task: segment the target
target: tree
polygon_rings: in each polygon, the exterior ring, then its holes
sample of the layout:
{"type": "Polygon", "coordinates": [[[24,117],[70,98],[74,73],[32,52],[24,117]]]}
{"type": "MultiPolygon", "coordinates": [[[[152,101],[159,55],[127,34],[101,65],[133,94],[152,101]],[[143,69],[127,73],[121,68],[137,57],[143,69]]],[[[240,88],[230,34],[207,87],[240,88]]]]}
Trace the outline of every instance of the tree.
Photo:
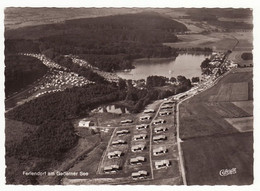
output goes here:
{"type": "Polygon", "coordinates": [[[201,63],[201,67],[200,65],[201,69],[203,69],[210,67],[209,66],[210,59],[208,58],[207,58],[201,63]]]}
{"type": "Polygon", "coordinates": [[[200,78],[198,77],[192,77],[192,82],[194,83],[195,82],[199,82],[200,80],[200,78]]]}
{"type": "Polygon", "coordinates": [[[174,83],[178,80],[174,77],[171,77],[170,80],[170,82],[174,83]]]}
{"type": "Polygon", "coordinates": [[[118,84],[119,91],[120,90],[124,90],[127,86],[126,81],[125,80],[120,78],[118,84]]]}

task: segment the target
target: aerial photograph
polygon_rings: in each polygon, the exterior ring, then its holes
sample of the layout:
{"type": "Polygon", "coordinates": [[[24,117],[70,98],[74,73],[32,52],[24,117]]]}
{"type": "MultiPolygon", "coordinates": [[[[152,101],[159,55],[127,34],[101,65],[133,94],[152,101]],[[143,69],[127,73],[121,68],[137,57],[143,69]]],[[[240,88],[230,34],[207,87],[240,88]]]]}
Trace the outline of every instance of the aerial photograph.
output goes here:
{"type": "Polygon", "coordinates": [[[4,12],[4,29],[5,121],[5,173],[5,185],[193,185],[250,185],[254,184],[253,103],[253,9],[247,8],[161,8],[145,7],[98,8],[21,7],[5,7],[4,12]]]}

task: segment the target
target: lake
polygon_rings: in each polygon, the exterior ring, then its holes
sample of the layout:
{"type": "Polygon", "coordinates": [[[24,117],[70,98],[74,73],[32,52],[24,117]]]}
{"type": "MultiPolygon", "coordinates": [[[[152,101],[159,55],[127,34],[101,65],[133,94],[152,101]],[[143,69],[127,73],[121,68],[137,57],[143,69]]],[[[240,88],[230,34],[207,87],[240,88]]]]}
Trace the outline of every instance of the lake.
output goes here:
{"type": "Polygon", "coordinates": [[[205,55],[199,54],[201,55],[189,54],[180,54],[175,58],[170,58],[164,59],[166,58],[160,59],[161,58],[155,59],[153,58],[149,60],[150,59],[141,59],[135,60],[133,64],[135,68],[129,71],[123,71],[117,72],[118,76],[124,79],[130,79],[134,80],[145,79],[149,76],[155,75],[160,76],[164,76],[168,78],[172,77],[176,77],[179,75],[185,76],[187,78],[197,77],[201,77],[201,70],[200,66],[202,61],[206,59],[205,58],[209,57],[209,55],[205,55]]]}

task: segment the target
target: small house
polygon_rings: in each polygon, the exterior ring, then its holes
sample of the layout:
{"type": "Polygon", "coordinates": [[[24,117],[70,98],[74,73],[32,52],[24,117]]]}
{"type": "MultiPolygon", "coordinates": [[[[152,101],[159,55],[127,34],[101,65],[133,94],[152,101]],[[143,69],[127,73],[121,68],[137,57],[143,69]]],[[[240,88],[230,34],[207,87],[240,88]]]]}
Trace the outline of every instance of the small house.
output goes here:
{"type": "Polygon", "coordinates": [[[127,134],[131,133],[130,132],[129,130],[123,129],[125,130],[120,130],[116,132],[117,137],[118,136],[121,136],[127,134]]]}
{"type": "Polygon", "coordinates": [[[109,152],[107,155],[109,159],[117,158],[121,157],[123,153],[120,151],[112,151],[114,152],[109,152]]]}
{"type": "Polygon", "coordinates": [[[142,156],[137,156],[139,157],[131,158],[130,160],[130,164],[133,164],[131,165],[136,164],[141,164],[146,161],[146,158],[142,156]]]}
{"type": "Polygon", "coordinates": [[[160,124],[166,123],[167,122],[163,119],[156,119],[158,120],[154,120],[153,124],[157,125],[160,124]]]}
{"type": "Polygon", "coordinates": [[[120,166],[118,165],[112,165],[104,167],[104,171],[105,173],[109,173],[118,172],[116,171],[120,170],[120,166]]]}
{"type": "Polygon", "coordinates": [[[140,119],[142,121],[146,120],[150,120],[151,118],[151,116],[145,115],[146,116],[141,116],[140,119]]]}
{"type": "Polygon", "coordinates": [[[164,132],[168,130],[166,127],[156,127],[155,129],[154,127],[154,132],[157,133],[164,132]]]}
{"type": "Polygon", "coordinates": [[[126,120],[121,121],[121,124],[126,124],[133,123],[133,120],[128,119],[126,120]]]}
{"type": "Polygon", "coordinates": [[[137,140],[135,141],[139,140],[143,140],[147,138],[147,134],[137,134],[139,135],[134,135],[133,140],[137,140]]]}
{"type": "Polygon", "coordinates": [[[131,149],[133,153],[134,152],[142,151],[147,147],[145,145],[141,144],[137,145],[133,145],[131,149]]]}
{"type": "Polygon", "coordinates": [[[139,130],[149,128],[149,124],[143,124],[139,125],[136,125],[136,129],[139,130]]]}
{"type": "Polygon", "coordinates": [[[145,115],[146,114],[150,113],[154,113],[156,111],[153,109],[146,109],[148,110],[144,110],[145,115]]]}
{"type": "Polygon", "coordinates": [[[128,143],[124,140],[115,140],[117,141],[113,141],[112,144],[113,145],[120,145],[128,143]]]}
{"type": "Polygon", "coordinates": [[[164,154],[168,152],[168,149],[165,147],[161,147],[163,146],[159,147],[155,149],[153,149],[153,155],[155,155],[155,156],[164,154]]]}
{"type": "Polygon", "coordinates": [[[156,161],[155,164],[155,168],[157,169],[166,168],[170,166],[171,164],[169,160],[162,160],[160,161],[156,161]]]}
{"type": "Polygon", "coordinates": [[[153,137],[153,141],[156,142],[167,140],[167,136],[163,135],[158,135],[153,137]]]}
{"type": "Polygon", "coordinates": [[[85,118],[81,120],[80,120],[78,124],[79,127],[87,127],[94,126],[94,122],[89,120],[85,118]]]}
{"type": "Polygon", "coordinates": [[[132,178],[135,179],[142,179],[148,176],[148,172],[144,170],[141,170],[137,172],[133,172],[132,174],[132,178]]]}
{"type": "Polygon", "coordinates": [[[173,113],[169,111],[162,111],[164,112],[159,112],[159,115],[164,116],[171,115],[173,113]]]}

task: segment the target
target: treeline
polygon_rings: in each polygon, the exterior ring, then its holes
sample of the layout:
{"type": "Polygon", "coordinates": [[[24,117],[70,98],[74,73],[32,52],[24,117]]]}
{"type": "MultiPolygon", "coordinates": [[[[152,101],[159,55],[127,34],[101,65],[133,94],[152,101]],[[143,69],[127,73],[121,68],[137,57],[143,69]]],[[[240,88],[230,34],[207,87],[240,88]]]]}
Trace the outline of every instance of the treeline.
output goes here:
{"type": "Polygon", "coordinates": [[[156,13],[140,13],[138,14],[118,15],[105,17],[69,20],[64,23],[44,25],[23,28],[11,31],[6,31],[5,35],[6,39],[6,52],[39,52],[44,53],[48,52],[49,56],[73,54],[80,55],[84,58],[91,64],[107,71],[118,70],[132,68],[131,61],[136,58],[149,57],[172,57],[177,56],[176,49],[161,45],[165,42],[178,42],[175,32],[187,31],[186,26],[171,19],[163,17],[156,13]],[[20,39],[27,39],[25,40],[17,40],[20,39]]]}
{"type": "Polygon", "coordinates": [[[17,158],[26,157],[36,157],[59,160],[65,152],[74,147],[78,140],[78,138],[75,134],[73,125],[67,121],[53,120],[47,122],[40,125],[35,132],[31,132],[28,136],[24,138],[20,145],[14,145],[7,151],[6,156],[16,156],[17,158]]]}
{"type": "Polygon", "coordinates": [[[6,97],[8,97],[12,94],[24,88],[43,76],[47,72],[48,68],[44,65],[38,59],[30,57],[19,55],[10,55],[5,57],[5,93],[6,97]]]}
{"type": "Polygon", "coordinates": [[[111,102],[121,100],[125,98],[125,91],[119,91],[117,87],[109,85],[92,84],[86,87],[66,89],[65,91],[46,95],[30,101],[6,113],[6,117],[12,119],[38,125],[54,120],[65,120],[69,119],[83,115],[87,115],[90,110],[102,104],[111,102]]]}

